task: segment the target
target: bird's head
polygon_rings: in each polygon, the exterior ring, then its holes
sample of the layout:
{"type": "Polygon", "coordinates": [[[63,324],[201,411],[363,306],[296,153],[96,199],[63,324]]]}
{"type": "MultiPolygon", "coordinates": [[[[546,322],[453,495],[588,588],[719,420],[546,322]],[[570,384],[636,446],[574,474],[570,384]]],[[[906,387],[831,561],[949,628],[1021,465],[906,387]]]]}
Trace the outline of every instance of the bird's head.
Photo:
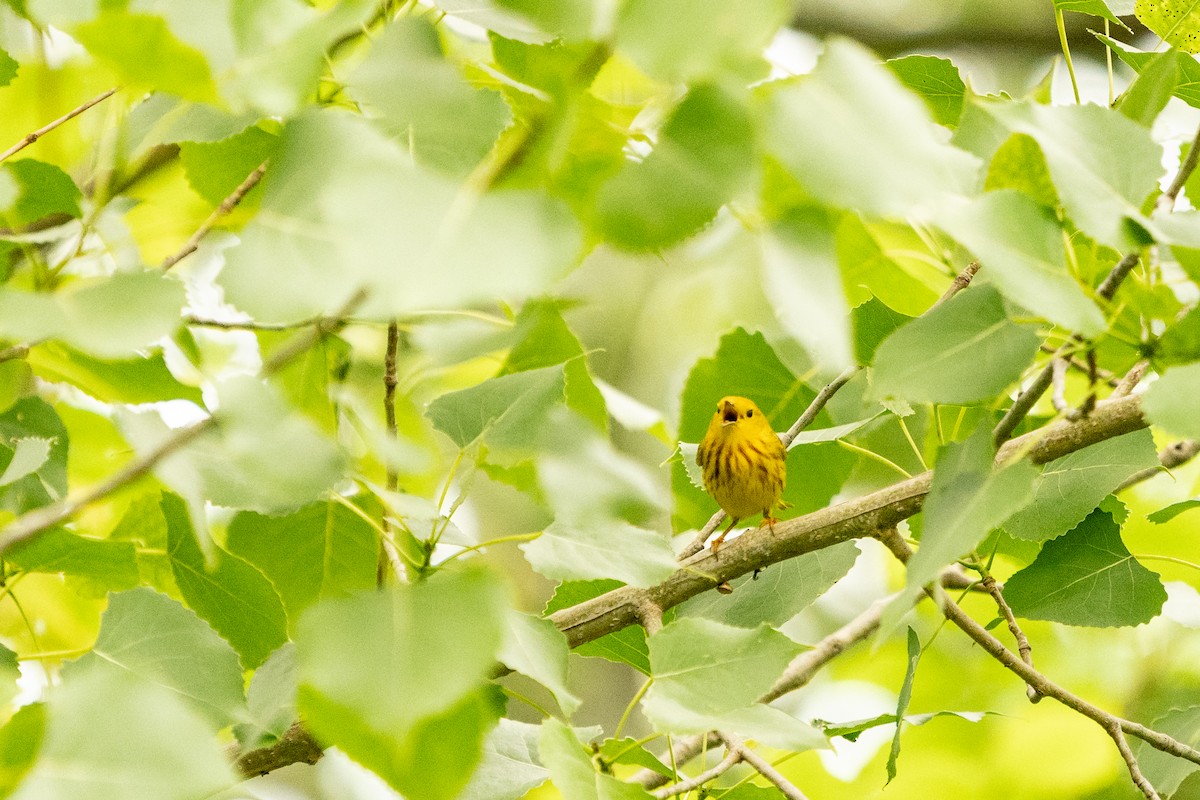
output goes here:
{"type": "Polygon", "coordinates": [[[715,419],[719,421],[722,427],[733,425],[746,421],[751,425],[758,425],[765,422],[765,417],[754,402],[744,397],[736,396],[728,396],[721,399],[717,405],[715,419]]]}

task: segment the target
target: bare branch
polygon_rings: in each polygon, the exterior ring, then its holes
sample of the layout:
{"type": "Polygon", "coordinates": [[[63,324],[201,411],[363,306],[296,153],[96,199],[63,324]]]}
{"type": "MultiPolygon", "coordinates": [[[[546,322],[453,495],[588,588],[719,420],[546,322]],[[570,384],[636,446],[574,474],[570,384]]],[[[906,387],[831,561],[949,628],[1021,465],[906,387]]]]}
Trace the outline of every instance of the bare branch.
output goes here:
{"type": "MultiPolygon", "coordinates": [[[[990,573],[984,577],[981,584],[984,588],[993,598],[998,608],[1018,646],[1018,652],[1022,660],[1031,667],[1033,666],[1032,657],[1032,648],[1026,636],[1020,627],[1011,608],[1003,596],[1001,588],[990,573]]],[[[1042,696],[1033,685],[1027,685],[1027,698],[1033,703],[1041,702],[1042,696]]]]}
{"type": "Polygon", "coordinates": [[[1167,446],[1158,452],[1158,456],[1161,466],[1148,468],[1138,472],[1128,478],[1113,491],[1118,493],[1129,487],[1160,474],[1164,468],[1169,470],[1188,462],[1200,454],[1200,441],[1188,439],[1179,441],[1167,446]]]}
{"type": "Polygon", "coordinates": [[[971,281],[980,268],[980,263],[977,261],[971,261],[966,268],[954,278],[951,284],[943,294],[931,307],[931,309],[938,307],[946,302],[959,292],[968,287],[971,281]]]}
{"type": "Polygon", "coordinates": [[[1052,394],[1052,404],[1056,411],[1063,414],[1069,413],[1070,409],[1065,398],[1065,386],[1066,372],[1068,368],[1068,362],[1064,359],[1053,356],[1050,362],[1052,383],[1054,390],[1052,394]]]}
{"type": "Polygon", "coordinates": [[[267,168],[267,162],[263,162],[228,196],[218,206],[193,234],[178,252],[165,258],[161,265],[163,271],[169,270],[177,263],[196,251],[201,241],[211,230],[221,218],[229,214],[244,198],[249,191],[260,182],[267,168]]]}
{"type": "Polygon", "coordinates": [[[677,795],[684,794],[700,787],[723,774],[742,761],[742,755],[740,751],[728,750],[723,760],[713,767],[692,777],[672,785],[661,788],[652,792],[653,796],[662,800],[677,795]]]}
{"type": "Polygon", "coordinates": [[[717,733],[726,745],[727,750],[739,754],[742,760],[751,766],[779,789],[782,794],[790,800],[807,800],[806,796],[771,765],[751,749],[747,748],[740,738],[732,734],[724,732],[717,733]]]}
{"type": "Polygon", "coordinates": [[[1149,360],[1141,360],[1136,363],[1121,379],[1110,396],[1116,398],[1127,396],[1143,378],[1150,364],[1149,360]]]}
{"type": "MultiPolygon", "coordinates": [[[[388,325],[384,370],[384,406],[387,432],[389,437],[394,440],[398,432],[395,401],[397,382],[397,361],[400,335],[398,322],[394,320],[388,325]]],[[[382,586],[385,581],[387,567],[390,565],[397,578],[402,579],[406,574],[406,569],[393,543],[388,536],[381,536],[379,558],[377,570],[377,585],[382,586]]],[[[386,469],[386,487],[388,491],[395,492],[399,486],[397,470],[389,464],[386,469]]],[[[385,513],[382,525],[385,531],[391,533],[391,525],[385,513]]]]}
{"type": "Polygon", "coordinates": [[[1164,193],[1157,198],[1155,205],[1155,210],[1161,212],[1169,212],[1173,209],[1179,193],[1194,170],[1200,157],[1200,129],[1198,129],[1178,172],[1172,182],[1164,193]]]}
{"type": "Polygon", "coordinates": [[[1135,252],[1125,256],[1115,265],[1098,288],[1096,292],[1097,296],[1107,301],[1111,301],[1123,281],[1137,264],[1140,256],[1135,252]]]}
{"type": "Polygon", "coordinates": [[[1119,725],[1111,725],[1107,730],[1126,764],[1132,781],[1148,800],[1162,800],[1152,785],[1142,772],[1139,764],[1129,745],[1124,733],[1119,725]]]}
{"type": "Polygon", "coordinates": [[[35,131],[28,134],[15,144],[0,154],[0,163],[21,150],[37,141],[41,137],[75,117],[110,97],[118,91],[120,87],[114,87],[77,107],[61,117],[35,131]]]}
{"type": "Polygon", "coordinates": [[[229,321],[204,318],[191,315],[184,317],[183,323],[187,325],[216,328],[230,330],[256,330],[275,331],[292,330],[307,327],[319,323],[323,318],[318,317],[290,323],[267,323],[250,320],[242,321],[229,321]]]}

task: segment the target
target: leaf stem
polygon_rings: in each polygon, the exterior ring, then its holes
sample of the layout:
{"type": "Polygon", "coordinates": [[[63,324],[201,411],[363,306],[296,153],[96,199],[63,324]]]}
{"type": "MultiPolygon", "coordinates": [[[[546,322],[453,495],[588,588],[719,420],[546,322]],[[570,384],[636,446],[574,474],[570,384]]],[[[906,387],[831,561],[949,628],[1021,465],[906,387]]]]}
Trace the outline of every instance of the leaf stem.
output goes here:
{"type": "Polygon", "coordinates": [[[912,477],[911,473],[905,470],[894,462],[875,452],[839,439],[836,444],[846,449],[859,454],[876,461],[889,467],[908,478],[912,477]]]}
{"type": "Polygon", "coordinates": [[[627,722],[634,708],[641,700],[654,682],[653,675],[646,680],[627,705],[614,731],[613,738],[620,738],[627,722]]]}
{"type": "Polygon", "coordinates": [[[1075,101],[1077,105],[1081,102],[1077,80],[1073,64],[1065,28],[1064,14],[1061,8],[1055,7],[1055,16],[1056,24],[1059,35],[1061,48],[1064,56],[1071,82],[1075,101]]]}

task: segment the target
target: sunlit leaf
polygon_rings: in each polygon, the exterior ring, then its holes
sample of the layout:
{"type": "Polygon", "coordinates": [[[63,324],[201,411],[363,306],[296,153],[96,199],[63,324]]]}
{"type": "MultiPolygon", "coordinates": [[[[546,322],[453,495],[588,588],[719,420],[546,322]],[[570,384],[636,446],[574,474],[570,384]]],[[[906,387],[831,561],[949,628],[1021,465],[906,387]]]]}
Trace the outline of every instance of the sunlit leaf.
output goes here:
{"type": "Polygon", "coordinates": [[[542,765],[538,757],[538,740],[541,730],[540,726],[503,718],[484,740],[481,760],[470,781],[460,796],[461,800],[518,800],[530,790],[549,779],[550,771],[542,765]]]}
{"type": "Polygon", "coordinates": [[[567,683],[568,665],[568,650],[566,638],[550,621],[511,610],[506,618],[507,630],[504,642],[497,656],[501,663],[536,680],[551,691],[566,715],[571,716],[581,702],[570,690],[567,683]]]}
{"type": "Polygon", "coordinates": [[[1138,0],[1135,4],[1135,13],[1139,21],[1169,44],[1173,45],[1186,52],[1193,53],[1200,51],[1200,15],[1195,4],[1189,0],[1138,0]]]}
{"type": "Polygon", "coordinates": [[[640,785],[622,782],[613,776],[598,771],[589,754],[570,727],[557,719],[551,718],[543,722],[538,744],[539,757],[549,770],[551,779],[564,797],[569,797],[573,800],[646,800],[651,796],[640,785]]]}
{"type": "Polygon", "coordinates": [[[933,114],[934,120],[940,124],[952,127],[956,125],[961,114],[966,88],[958,70],[950,60],[933,56],[911,55],[899,58],[889,59],[886,64],[906,86],[915,91],[923,98],[933,114]]]}

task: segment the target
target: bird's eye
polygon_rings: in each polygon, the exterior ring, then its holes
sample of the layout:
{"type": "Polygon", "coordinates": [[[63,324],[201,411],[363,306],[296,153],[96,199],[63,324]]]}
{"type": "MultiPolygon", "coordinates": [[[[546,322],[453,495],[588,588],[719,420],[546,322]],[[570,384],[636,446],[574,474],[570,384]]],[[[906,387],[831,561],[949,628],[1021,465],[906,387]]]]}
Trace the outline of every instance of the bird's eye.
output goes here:
{"type": "Polygon", "coordinates": [[[754,413],[753,409],[747,411],[746,416],[748,417],[752,417],[754,413]]]}

